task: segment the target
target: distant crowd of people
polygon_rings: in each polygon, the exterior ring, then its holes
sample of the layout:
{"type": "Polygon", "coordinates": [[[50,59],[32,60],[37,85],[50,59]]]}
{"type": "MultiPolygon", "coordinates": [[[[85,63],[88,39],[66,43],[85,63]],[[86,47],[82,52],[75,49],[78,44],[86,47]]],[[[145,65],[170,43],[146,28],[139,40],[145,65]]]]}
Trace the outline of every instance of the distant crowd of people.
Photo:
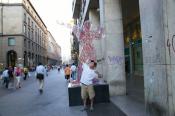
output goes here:
{"type": "Polygon", "coordinates": [[[5,68],[1,70],[0,74],[2,82],[3,85],[7,88],[9,88],[9,83],[11,83],[13,87],[15,85],[16,88],[21,88],[21,78],[23,78],[25,80],[31,76],[31,71],[32,73],[35,69],[32,67],[26,67],[22,68],[18,66],[14,67],[10,66],[9,67],[5,67],[5,68]]]}
{"type": "Polygon", "coordinates": [[[36,77],[37,81],[38,79],[39,85],[39,92],[42,93],[43,93],[44,79],[47,75],[48,77],[48,72],[51,70],[57,69],[60,66],[47,65],[45,66],[41,64],[43,63],[39,63],[38,66],[34,67],[35,66],[31,67],[23,67],[19,66],[13,67],[12,66],[6,67],[3,69],[1,67],[0,74],[0,84],[2,84],[6,89],[10,88],[9,86],[10,84],[12,88],[16,88],[17,89],[21,88],[21,79],[25,80],[24,81],[31,77],[36,77]]]}
{"type": "Polygon", "coordinates": [[[73,80],[74,80],[78,79],[76,78],[77,76],[77,68],[75,64],[74,63],[71,65],[66,64],[65,68],[64,66],[65,80],[66,78],[69,83],[71,78],[73,80]]]}

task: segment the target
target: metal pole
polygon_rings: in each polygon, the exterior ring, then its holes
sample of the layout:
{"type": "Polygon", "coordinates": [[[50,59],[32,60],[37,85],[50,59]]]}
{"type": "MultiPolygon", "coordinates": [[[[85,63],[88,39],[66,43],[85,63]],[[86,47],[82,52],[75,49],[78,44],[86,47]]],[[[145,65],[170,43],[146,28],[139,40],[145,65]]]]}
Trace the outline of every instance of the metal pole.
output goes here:
{"type": "Polygon", "coordinates": [[[132,53],[133,55],[132,51],[133,53],[132,48],[132,40],[130,35],[129,40],[129,49],[130,63],[130,78],[133,78],[133,56],[132,53]]]}

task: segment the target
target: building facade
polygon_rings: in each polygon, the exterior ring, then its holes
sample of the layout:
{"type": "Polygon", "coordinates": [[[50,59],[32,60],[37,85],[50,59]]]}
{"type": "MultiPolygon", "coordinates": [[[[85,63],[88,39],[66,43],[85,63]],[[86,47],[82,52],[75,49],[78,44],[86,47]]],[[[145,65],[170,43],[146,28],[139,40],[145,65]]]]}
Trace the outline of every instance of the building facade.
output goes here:
{"type": "Polygon", "coordinates": [[[48,30],[48,35],[47,33],[48,39],[47,54],[47,64],[52,65],[56,65],[61,64],[61,48],[56,42],[54,38],[50,32],[48,30]]]}
{"type": "Polygon", "coordinates": [[[73,18],[77,21],[81,28],[85,20],[90,20],[93,26],[101,25],[104,29],[105,39],[99,40],[95,42],[97,59],[105,59],[99,64],[102,69],[98,69],[103,75],[106,81],[108,82],[111,96],[124,95],[128,94],[138,95],[137,97],[142,99],[145,103],[146,107],[146,111],[151,115],[155,114],[156,115],[171,116],[175,115],[175,93],[173,89],[175,85],[174,70],[174,58],[175,60],[174,49],[174,30],[175,16],[173,12],[175,8],[175,0],[153,0],[155,1],[147,0],[78,0],[73,0],[73,18]],[[134,90],[138,89],[139,93],[134,90]]]}
{"type": "MultiPolygon", "coordinates": [[[[77,65],[78,65],[78,61],[79,47],[79,43],[77,38],[72,32],[71,40],[70,38],[71,42],[71,59],[72,61],[71,62],[76,64],[77,65]]],[[[76,25],[76,22],[75,23],[76,25]]]]}
{"type": "Polygon", "coordinates": [[[4,64],[4,66],[14,66],[18,64],[25,66],[35,66],[39,63],[37,62],[41,62],[44,64],[48,63],[47,62],[47,32],[47,28],[46,26],[29,0],[10,0],[12,1],[6,0],[1,0],[0,5],[1,12],[0,13],[0,28],[1,26],[0,33],[1,33],[0,38],[0,48],[1,46],[0,53],[0,62],[4,64]]]}

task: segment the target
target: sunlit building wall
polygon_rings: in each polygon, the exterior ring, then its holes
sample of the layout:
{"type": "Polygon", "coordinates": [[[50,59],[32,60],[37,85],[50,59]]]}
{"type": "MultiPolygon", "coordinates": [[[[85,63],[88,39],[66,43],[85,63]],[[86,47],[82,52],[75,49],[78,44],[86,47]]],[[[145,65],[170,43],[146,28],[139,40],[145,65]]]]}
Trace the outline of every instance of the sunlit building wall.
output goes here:
{"type": "Polygon", "coordinates": [[[1,52],[0,57],[0,62],[4,64],[4,66],[14,66],[19,64],[23,66],[36,66],[39,62],[43,62],[41,63],[46,64],[47,60],[47,48],[46,50],[47,44],[47,28],[46,26],[37,12],[29,0],[22,0],[24,1],[18,0],[2,0],[0,6],[1,9],[0,16],[0,47],[2,48],[0,51],[1,52]]]}

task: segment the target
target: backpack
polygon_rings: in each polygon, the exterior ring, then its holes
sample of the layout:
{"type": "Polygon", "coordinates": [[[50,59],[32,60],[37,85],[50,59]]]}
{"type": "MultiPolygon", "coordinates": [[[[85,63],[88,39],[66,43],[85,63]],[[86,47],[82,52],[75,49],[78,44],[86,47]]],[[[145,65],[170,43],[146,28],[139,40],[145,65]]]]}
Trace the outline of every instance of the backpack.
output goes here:
{"type": "Polygon", "coordinates": [[[27,68],[24,68],[24,73],[27,73],[28,72],[27,68]]]}
{"type": "Polygon", "coordinates": [[[15,74],[16,76],[20,76],[20,71],[18,69],[15,74]]]}

